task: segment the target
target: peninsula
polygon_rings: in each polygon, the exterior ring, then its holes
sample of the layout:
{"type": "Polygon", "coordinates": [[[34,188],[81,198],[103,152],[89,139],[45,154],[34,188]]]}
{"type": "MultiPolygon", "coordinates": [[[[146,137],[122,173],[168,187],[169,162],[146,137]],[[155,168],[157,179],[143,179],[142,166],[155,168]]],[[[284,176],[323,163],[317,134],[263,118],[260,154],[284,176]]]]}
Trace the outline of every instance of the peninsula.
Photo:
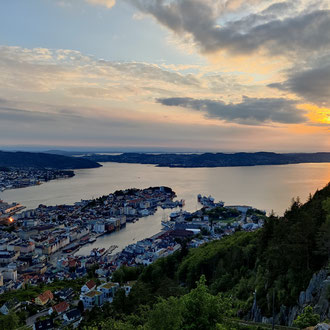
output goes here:
{"type": "Polygon", "coordinates": [[[74,169],[89,168],[93,168],[102,167],[97,162],[79,157],[72,157],[60,155],[43,153],[23,152],[10,152],[0,151],[0,167],[21,168],[49,169],[74,169]]]}

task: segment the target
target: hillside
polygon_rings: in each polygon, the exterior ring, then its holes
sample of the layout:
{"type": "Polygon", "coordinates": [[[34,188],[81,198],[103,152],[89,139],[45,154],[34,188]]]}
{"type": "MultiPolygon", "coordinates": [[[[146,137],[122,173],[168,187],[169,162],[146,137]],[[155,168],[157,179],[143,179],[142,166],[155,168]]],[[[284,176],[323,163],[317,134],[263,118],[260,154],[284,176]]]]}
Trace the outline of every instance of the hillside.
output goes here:
{"type": "MultiPolygon", "coordinates": [[[[313,275],[326,266],[330,259],[330,183],[325,188],[317,192],[303,205],[296,199],[283,217],[270,216],[262,229],[256,232],[238,232],[221,240],[208,243],[198,248],[187,250],[185,241],[181,241],[182,250],[166,258],[161,258],[149,266],[137,268],[124,267],[114,272],[112,280],[121,283],[128,281],[137,280],[128,297],[121,290],[116,294],[113,304],[102,309],[96,307],[90,312],[86,312],[82,326],[101,324],[107,329],[153,329],[157,324],[159,329],[233,329],[243,328],[236,323],[233,327],[227,322],[234,318],[255,319],[254,311],[258,312],[259,323],[262,315],[269,318],[272,314],[272,298],[274,294],[276,322],[285,325],[292,322],[303,310],[298,308],[294,308],[300,299],[300,293],[306,289],[313,275]]],[[[329,316],[329,301],[318,310],[322,320],[329,316]]]]}
{"type": "Polygon", "coordinates": [[[84,158],[98,162],[138,163],[141,164],[153,164],[164,167],[218,167],[241,166],[272,165],[297,164],[300,163],[317,163],[330,162],[330,153],[301,153],[281,154],[269,152],[245,153],[214,153],[192,154],[158,154],[136,153],[124,153],[120,155],[103,155],[95,154],[83,157],[84,158]]]}
{"type": "Polygon", "coordinates": [[[22,152],[8,152],[0,151],[0,167],[28,168],[40,168],[63,169],[93,168],[102,166],[94,161],[86,159],[80,158],[71,157],[60,155],[42,153],[22,152]]]}

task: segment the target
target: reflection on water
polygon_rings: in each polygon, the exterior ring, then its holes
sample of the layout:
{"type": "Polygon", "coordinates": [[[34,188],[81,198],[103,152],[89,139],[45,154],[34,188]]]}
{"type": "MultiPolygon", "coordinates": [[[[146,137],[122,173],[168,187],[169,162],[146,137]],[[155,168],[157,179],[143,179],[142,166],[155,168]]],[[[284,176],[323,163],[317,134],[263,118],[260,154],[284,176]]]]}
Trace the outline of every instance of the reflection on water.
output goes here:
{"type": "MultiPolygon", "coordinates": [[[[71,204],[82,199],[88,199],[110,193],[116,190],[135,187],[140,188],[165,185],[170,187],[177,193],[178,197],[186,200],[186,210],[191,211],[197,210],[197,194],[212,195],[217,200],[223,200],[227,205],[234,204],[241,204],[250,205],[269,212],[273,210],[278,214],[282,214],[289,205],[292,198],[300,195],[301,201],[305,201],[309,193],[321,188],[330,181],[330,163],[320,164],[303,164],[270,166],[211,168],[174,168],[156,167],[152,165],[104,163],[102,168],[77,170],[75,177],[69,179],[52,181],[41,185],[14,190],[10,190],[0,193],[0,199],[7,201],[17,201],[30,208],[35,208],[40,204],[53,205],[66,203],[71,204]]],[[[128,224],[126,228],[116,233],[100,238],[93,246],[104,246],[117,245],[121,247],[150,236],[160,231],[163,212],[161,209],[154,215],[144,218],[133,224],[128,224]]],[[[90,251],[91,245],[87,245],[82,249],[90,251]]]]}

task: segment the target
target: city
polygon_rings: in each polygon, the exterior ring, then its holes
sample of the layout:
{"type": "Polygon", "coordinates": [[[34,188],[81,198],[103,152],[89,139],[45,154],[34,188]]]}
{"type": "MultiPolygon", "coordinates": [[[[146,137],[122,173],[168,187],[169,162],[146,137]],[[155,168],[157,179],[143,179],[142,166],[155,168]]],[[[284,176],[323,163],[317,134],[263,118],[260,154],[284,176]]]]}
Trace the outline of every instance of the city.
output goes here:
{"type": "MultiPolygon", "coordinates": [[[[218,240],[239,230],[252,231],[262,227],[266,213],[247,206],[233,206],[225,207],[223,202],[214,203],[214,198],[198,195],[197,200],[203,208],[193,213],[182,210],[184,200],[173,201],[176,195],[169,187],[151,187],[146,189],[129,189],[112,193],[93,200],[83,200],[72,205],[45,206],[40,204],[37,209],[23,211],[20,204],[10,205],[2,201],[0,243],[0,291],[4,294],[30,287],[38,288],[42,282],[47,284],[86,280],[91,276],[98,279],[100,285],[83,284],[78,298],[78,291],[68,287],[70,294],[58,299],[58,293],[52,292],[46,294],[42,292],[31,300],[5,303],[0,310],[5,316],[11,309],[18,311],[22,309],[29,311],[27,322],[53,322],[44,317],[46,305],[55,313],[57,322],[61,321],[64,325],[81,321],[82,317],[77,304],[81,300],[85,309],[103,305],[106,301],[111,303],[119,284],[111,282],[111,275],[122,266],[134,267],[147,266],[160,258],[168,256],[180,250],[183,241],[188,242],[188,248],[194,248],[213,240],[218,240]],[[170,214],[169,219],[162,221],[163,230],[154,236],[127,246],[121,252],[113,253],[117,246],[111,245],[111,236],[109,236],[109,248],[93,248],[87,256],[79,255],[79,247],[96,241],[101,235],[108,235],[125,227],[127,223],[131,223],[156,212],[157,208],[162,209],[168,208],[177,210],[170,214]],[[37,319],[41,312],[43,317],[37,319]]],[[[127,283],[122,287],[128,296],[133,283],[127,283]]]]}

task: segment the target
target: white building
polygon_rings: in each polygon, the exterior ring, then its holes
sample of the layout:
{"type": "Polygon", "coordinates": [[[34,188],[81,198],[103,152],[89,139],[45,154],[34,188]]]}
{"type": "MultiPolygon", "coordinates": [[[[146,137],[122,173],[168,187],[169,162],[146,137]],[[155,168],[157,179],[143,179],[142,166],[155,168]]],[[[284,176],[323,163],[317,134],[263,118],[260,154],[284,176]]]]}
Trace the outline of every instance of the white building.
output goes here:
{"type": "Polygon", "coordinates": [[[103,222],[99,222],[99,221],[95,223],[93,227],[93,230],[97,233],[104,233],[105,231],[105,223],[103,222]]]}
{"type": "Polygon", "coordinates": [[[15,282],[17,281],[17,271],[16,269],[0,268],[0,271],[3,277],[3,279],[7,280],[11,280],[15,282]]]}
{"type": "Polygon", "coordinates": [[[118,290],[119,286],[119,284],[118,283],[108,282],[109,283],[105,283],[97,287],[98,291],[102,292],[104,297],[104,301],[112,302],[116,292],[118,290]]]}
{"type": "Polygon", "coordinates": [[[80,295],[80,299],[83,303],[85,308],[91,308],[95,306],[102,306],[104,302],[104,296],[102,292],[96,290],[92,290],[90,291],[89,291],[80,295]]]}

